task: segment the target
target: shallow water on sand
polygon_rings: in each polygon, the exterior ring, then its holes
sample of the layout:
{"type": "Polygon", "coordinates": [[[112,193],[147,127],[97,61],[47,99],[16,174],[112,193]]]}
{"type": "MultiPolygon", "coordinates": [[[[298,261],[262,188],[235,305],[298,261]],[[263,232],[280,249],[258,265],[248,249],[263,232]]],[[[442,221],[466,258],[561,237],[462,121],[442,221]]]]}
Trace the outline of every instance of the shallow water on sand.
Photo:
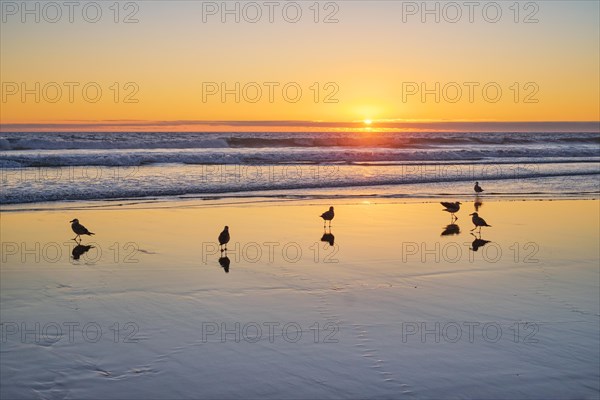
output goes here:
{"type": "Polygon", "coordinates": [[[1,323],[1,397],[152,398],[337,398],[442,397],[497,398],[592,398],[597,396],[599,359],[599,200],[525,201],[482,200],[477,211],[491,226],[472,236],[470,214],[476,209],[471,197],[457,214],[459,234],[441,236],[452,220],[438,202],[373,198],[233,204],[193,201],[91,208],[68,202],[54,210],[2,212],[1,323]],[[82,245],[94,245],[76,261],[71,254],[75,245],[68,221],[76,218],[97,235],[83,238],[82,245]],[[216,239],[225,224],[230,226],[232,241],[228,244],[229,272],[225,273],[216,239]],[[336,213],[330,230],[324,231],[319,215],[333,203],[336,213]],[[334,245],[321,241],[327,232],[334,236],[334,245]]]}

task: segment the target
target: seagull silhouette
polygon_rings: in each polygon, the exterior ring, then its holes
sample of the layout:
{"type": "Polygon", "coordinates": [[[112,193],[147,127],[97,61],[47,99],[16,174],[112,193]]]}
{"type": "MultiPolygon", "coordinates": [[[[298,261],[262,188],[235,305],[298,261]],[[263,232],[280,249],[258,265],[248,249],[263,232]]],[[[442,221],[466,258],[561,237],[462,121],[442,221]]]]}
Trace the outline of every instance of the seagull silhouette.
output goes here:
{"type": "Polygon", "coordinates": [[[72,239],[76,241],[77,243],[77,238],[81,239],[81,235],[94,235],[94,233],[90,232],[87,228],[80,224],[78,219],[74,219],[70,221],[73,232],[76,233],[76,237],[72,239]]]}
{"type": "Polygon", "coordinates": [[[480,193],[484,191],[479,185],[479,182],[476,182],[474,187],[474,191],[477,193],[480,193]]]}
{"type": "Polygon", "coordinates": [[[334,217],[334,208],[335,207],[331,206],[328,211],[327,211],[320,215],[321,219],[322,217],[324,221],[324,228],[326,225],[326,221],[329,221],[329,226],[331,226],[331,221],[334,217]]]}
{"type": "Polygon", "coordinates": [[[471,229],[471,231],[475,230],[478,226],[479,227],[479,231],[481,231],[481,227],[485,226],[486,227],[491,227],[491,225],[488,225],[486,221],[483,218],[479,217],[478,213],[476,212],[469,215],[473,216],[472,217],[472,221],[475,226],[475,228],[471,229]]]}
{"type": "Polygon", "coordinates": [[[223,252],[224,251],[222,246],[225,245],[225,250],[227,250],[226,244],[230,241],[229,227],[227,226],[225,226],[223,231],[220,234],[218,238],[219,243],[221,247],[221,252],[223,252]]]}
{"type": "Polygon", "coordinates": [[[444,211],[449,212],[452,216],[454,220],[455,220],[459,219],[455,216],[455,213],[459,211],[461,203],[459,202],[441,202],[441,204],[445,207],[444,211]]]}

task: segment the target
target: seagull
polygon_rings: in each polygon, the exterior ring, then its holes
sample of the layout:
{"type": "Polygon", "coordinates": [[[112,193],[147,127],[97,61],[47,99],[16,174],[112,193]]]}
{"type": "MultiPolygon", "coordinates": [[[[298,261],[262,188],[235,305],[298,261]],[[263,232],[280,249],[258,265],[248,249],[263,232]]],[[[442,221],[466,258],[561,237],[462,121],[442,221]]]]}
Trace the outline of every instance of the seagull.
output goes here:
{"type": "Polygon", "coordinates": [[[230,240],[229,227],[227,226],[225,226],[223,231],[220,234],[218,238],[219,243],[221,247],[221,252],[223,252],[224,251],[222,247],[224,244],[225,246],[225,250],[227,249],[226,246],[226,245],[230,240]]]}
{"type": "Polygon", "coordinates": [[[86,228],[80,224],[78,219],[74,219],[70,221],[72,230],[78,235],[72,240],[78,241],[77,240],[78,236],[79,237],[81,242],[81,235],[95,235],[86,228]]]}
{"type": "Polygon", "coordinates": [[[476,212],[469,215],[473,216],[472,217],[472,222],[474,223],[475,227],[476,228],[471,229],[471,231],[475,230],[478,226],[479,228],[479,232],[481,229],[482,226],[491,227],[491,225],[488,225],[486,221],[483,218],[479,217],[478,213],[476,212]]]}
{"type": "Polygon", "coordinates": [[[320,215],[321,219],[322,217],[324,221],[324,228],[326,223],[325,221],[329,221],[329,225],[331,226],[331,221],[334,217],[334,208],[335,207],[331,206],[328,211],[320,215]]]}
{"type": "Polygon", "coordinates": [[[480,193],[484,191],[479,185],[479,182],[476,182],[474,187],[474,191],[477,193],[480,193]]]}
{"type": "Polygon", "coordinates": [[[441,203],[445,208],[444,212],[445,211],[451,213],[452,217],[456,220],[458,219],[454,214],[460,210],[460,207],[461,203],[459,202],[441,202],[441,203]]]}

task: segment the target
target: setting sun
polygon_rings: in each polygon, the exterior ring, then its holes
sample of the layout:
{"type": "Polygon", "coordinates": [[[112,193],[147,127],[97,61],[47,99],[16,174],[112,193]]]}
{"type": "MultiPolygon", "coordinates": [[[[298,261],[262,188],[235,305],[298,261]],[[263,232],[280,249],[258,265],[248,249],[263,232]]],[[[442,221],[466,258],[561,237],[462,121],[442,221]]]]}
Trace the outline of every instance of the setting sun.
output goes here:
{"type": "Polygon", "coordinates": [[[372,123],[372,120],[370,119],[365,119],[364,122],[364,124],[369,125],[373,124],[372,123]]]}

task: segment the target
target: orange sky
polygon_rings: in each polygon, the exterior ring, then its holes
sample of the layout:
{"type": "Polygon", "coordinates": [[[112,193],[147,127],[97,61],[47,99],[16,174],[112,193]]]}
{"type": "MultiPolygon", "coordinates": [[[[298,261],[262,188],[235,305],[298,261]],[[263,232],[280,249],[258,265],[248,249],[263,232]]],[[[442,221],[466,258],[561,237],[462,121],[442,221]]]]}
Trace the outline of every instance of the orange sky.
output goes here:
{"type": "MultiPolygon", "coordinates": [[[[55,10],[40,3],[39,16],[3,6],[0,45],[2,85],[0,122],[3,130],[51,129],[52,124],[77,124],[77,129],[190,130],[271,129],[323,129],[320,123],[296,126],[267,123],[260,128],[250,124],[201,124],[196,121],[315,121],[338,124],[338,129],[367,129],[361,121],[373,119],[372,130],[382,129],[390,121],[599,121],[600,107],[598,1],[538,2],[538,10],[519,2],[518,15],[508,2],[501,2],[501,19],[490,23],[492,12],[474,9],[469,23],[469,9],[461,9],[462,19],[452,22],[457,10],[440,8],[437,15],[406,8],[410,2],[363,1],[318,3],[318,16],[312,2],[297,2],[302,16],[296,23],[289,22],[296,14],[275,7],[270,23],[267,8],[261,9],[262,17],[255,23],[256,10],[242,8],[228,15],[219,9],[221,3],[155,1],[122,4],[117,16],[108,3],[101,3],[101,18],[92,24],[92,11],[73,10],[72,23],[65,8],[59,21],[55,10]],[[168,121],[194,121],[186,124],[168,121]]],[[[396,124],[388,129],[403,129],[396,124]]]]}

